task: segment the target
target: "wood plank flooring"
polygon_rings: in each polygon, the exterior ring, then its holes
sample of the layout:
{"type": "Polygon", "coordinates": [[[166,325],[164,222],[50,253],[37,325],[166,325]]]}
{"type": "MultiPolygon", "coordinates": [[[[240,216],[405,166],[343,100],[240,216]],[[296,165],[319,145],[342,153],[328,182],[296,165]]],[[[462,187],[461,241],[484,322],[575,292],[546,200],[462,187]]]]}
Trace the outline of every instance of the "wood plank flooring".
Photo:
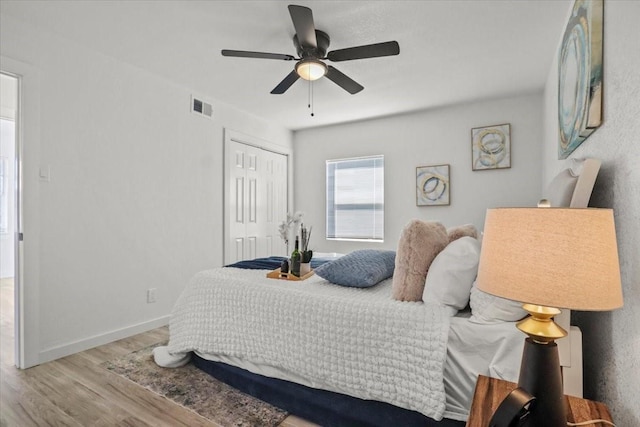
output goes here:
{"type": "MultiPolygon", "coordinates": [[[[103,368],[100,364],[161,341],[168,339],[168,327],[160,328],[25,370],[19,370],[14,366],[13,295],[13,284],[11,280],[1,279],[0,287],[0,427],[55,426],[218,426],[218,424],[205,419],[196,413],[123,378],[103,368]]],[[[288,416],[279,427],[312,427],[316,425],[294,416],[288,416]]]]}

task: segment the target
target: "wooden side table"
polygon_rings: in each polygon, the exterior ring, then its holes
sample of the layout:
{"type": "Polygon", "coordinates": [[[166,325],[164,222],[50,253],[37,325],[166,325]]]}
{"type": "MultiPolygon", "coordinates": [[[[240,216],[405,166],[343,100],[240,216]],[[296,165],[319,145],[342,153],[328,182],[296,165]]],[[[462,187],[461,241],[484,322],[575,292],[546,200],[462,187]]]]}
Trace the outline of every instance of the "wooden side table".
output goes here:
{"type": "MultiPolygon", "coordinates": [[[[487,427],[492,417],[494,412],[502,401],[511,391],[518,386],[514,383],[480,375],[477,381],[468,421],[465,427],[487,427]]],[[[605,404],[572,396],[564,396],[567,400],[567,408],[568,412],[567,417],[568,421],[573,423],[586,421],[596,419],[603,419],[608,421],[612,421],[609,411],[605,404]]],[[[596,423],[592,426],[605,426],[601,423],[596,423]]]]}

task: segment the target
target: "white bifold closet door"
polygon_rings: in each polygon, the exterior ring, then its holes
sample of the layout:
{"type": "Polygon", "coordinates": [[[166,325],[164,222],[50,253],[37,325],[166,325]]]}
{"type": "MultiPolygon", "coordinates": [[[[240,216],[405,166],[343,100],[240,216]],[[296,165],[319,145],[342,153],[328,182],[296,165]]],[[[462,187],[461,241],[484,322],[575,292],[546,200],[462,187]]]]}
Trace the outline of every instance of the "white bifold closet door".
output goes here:
{"type": "Polygon", "coordinates": [[[287,215],[287,155],[277,153],[233,140],[228,138],[225,142],[225,228],[224,261],[225,265],[242,260],[266,257],[274,255],[285,255],[286,249],[278,233],[278,225],[287,215]]]}

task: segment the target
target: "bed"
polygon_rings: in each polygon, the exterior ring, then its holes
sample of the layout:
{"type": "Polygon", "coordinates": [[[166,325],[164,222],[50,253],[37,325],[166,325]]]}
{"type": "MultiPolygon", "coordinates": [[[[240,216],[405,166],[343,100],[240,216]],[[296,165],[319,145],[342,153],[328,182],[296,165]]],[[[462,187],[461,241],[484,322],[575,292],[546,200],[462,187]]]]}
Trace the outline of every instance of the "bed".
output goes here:
{"type": "MultiPolygon", "coordinates": [[[[154,357],[159,366],[176,367],[192,360],[195,365],[235,387],[313,422],[323,425],[430,425],[447,426],[464,425],[478,373],[517,382],[523,339],[513,322],[522,317],[519,304],[481,293],[473,284],[481,242],[471,236],[464,236],[447,245],[431,263],[425,289],[429,289],[430,276],[445,289],[455,286],[465,300],[454,303],[425,295],[424,302],[406,302],[390,299],[393,277],[388,277],[367,288],[341,286],[318,275],[296,282],[266,278],[266,274],[279,260],[260,260],[260,266],[238,265],[199,272],[191,281],[177,302],[171,316],[169,345],[154,349],[154,357]]],[[[581,171],[588,169],[582,164],[552,182],[551,203],[567,203],[557,200],[577,197],[576,188],[584,192],[584,185],[578,185],[581,171]]],[[[330,261],[327,265],[351,265],[349,255],[330,261]]],[[[574,348],[574,357],[581,351],[574,348]]]]}

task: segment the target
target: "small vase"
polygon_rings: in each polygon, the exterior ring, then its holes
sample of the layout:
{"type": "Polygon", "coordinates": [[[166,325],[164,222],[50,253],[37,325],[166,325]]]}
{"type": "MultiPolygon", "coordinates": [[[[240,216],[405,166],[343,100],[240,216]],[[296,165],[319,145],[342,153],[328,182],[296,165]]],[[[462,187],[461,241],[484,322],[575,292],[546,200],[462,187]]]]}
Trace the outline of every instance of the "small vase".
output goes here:
{"type": "Polygon", "coordinates": [[[300,266],[300,276],[303,276],[307,274],[311,271],[310,263],[301,263],[300,266]]]}

